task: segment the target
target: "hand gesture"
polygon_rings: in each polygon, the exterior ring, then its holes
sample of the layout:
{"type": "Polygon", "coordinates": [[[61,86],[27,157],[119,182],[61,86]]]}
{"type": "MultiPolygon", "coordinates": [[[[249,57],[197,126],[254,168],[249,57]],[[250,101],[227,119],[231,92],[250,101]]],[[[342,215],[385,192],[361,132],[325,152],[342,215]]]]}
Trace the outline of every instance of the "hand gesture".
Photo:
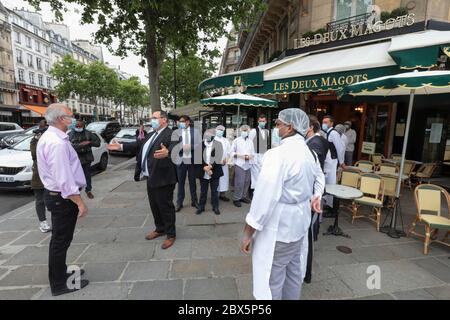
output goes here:
{"type": "Polygon", "coordinates": [[[313,198],[311,202],[311,207],[312,211],[317,212],[315,213],[320,213],[322,212],[321,207],[321,202],[319,198],[317,196],[313,198]]]}
{"type": "Polygon", "coordinates": [[[112,140],[110,144],[107,145],[107,149],[111,151],[121,151],[122,149],[122,145],[115,140],[112,140]]]}
{"type": "Polygon", "coordinates": [[[161,149],[156,151],[154,154],[154,158],[157,159],[161,159],[165,158],[169,156],[169,151],[161,142],[161,149]]]}

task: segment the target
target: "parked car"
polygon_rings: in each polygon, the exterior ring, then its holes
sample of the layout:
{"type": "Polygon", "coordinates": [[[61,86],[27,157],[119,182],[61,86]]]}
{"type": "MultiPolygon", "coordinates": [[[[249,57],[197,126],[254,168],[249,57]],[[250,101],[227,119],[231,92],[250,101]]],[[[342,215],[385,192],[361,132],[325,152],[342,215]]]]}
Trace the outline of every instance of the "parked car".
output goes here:
{"type": "MultiPolygon", "coordinates": [[[[0,189],[29,189],[32,175],[32,160],[30,148],[30,142],[34,135],[29,135],[28,137],[16,144],[7,148],[0,150],[0,189]]],[[[101,141],[100,147],[96,148],[92,148],[94,159],[92,166],[101,170],[106,170],[109,158],[108,151],[106,147],[106,143],[98,133],[97,135],[101,141]]]]}
{"type": "MultiPolygon", "coordinates": [[[[124,128],[119,131],[114,137],[115,140],[120,143],[127,142],[136,142],[136,130],[139,128],[135,128],[131,127],[132,128],[124,128]]],[[[109,151],[111,155],[112,154],[126,154],[131,156],[135,155],[137,150],[133,150],[132,152],[126,153],[122,151],[109,151]]]]}
{"type": "Polygon", "coordinates": [[[103,121],[101,122],[93,122],[87,125],[86,129],[90,131],[96,132],[100,134],[106,141],[108,144],[112,138],[121,130],[121,128],[120,124],[116,121],[103,121]]]}
{"type": "Polygon", "coordinates": [[[4,137],[0,139],[0,149],[2,149],[13,145],[32,135],[35,135],[33,131],[39,128],[39,126],[34,126],[29,128],[18,134],[13,134],[5,136],[4,137]]]}
{"type": "Polygon", "coordinates": [[[0,139],[4,137],[9,135],[21,133],[25,130],[18,125],[19,124],[8,122],[0,122],[0,139]]]}

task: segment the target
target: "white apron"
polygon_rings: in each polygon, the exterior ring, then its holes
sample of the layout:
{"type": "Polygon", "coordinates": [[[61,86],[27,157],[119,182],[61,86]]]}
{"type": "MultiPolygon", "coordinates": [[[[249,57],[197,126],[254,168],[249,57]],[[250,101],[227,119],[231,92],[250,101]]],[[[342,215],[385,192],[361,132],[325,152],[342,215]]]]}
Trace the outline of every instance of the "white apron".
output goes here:
{"type": "MultiPolygon", "coordinates": [[[[290,205],[291,204],[279,203],[277,204],[269,221],[262,231],[256,231],[254,237],[252,255],[253,283],[253,294],[256,300],[271,300],[272,296],[270,288],[270,278],[277,235],[280,215],[287,210],[303,210],[298,207],[306,205],[310,208],[310,204],[309,201],[303,203],[290,205]]],[[[306,273],[306,269],[308,250],[308,239],[307,235],[308,229],[307,227],[303,239],[301,257],[301,281],[303,282],[306,273]]],[[[309,219],[311,219],[311,215],[309,212],[309,219]]]]}
{"type": "Polygon", "coordinates": [[[222,166],[223,174],[223,176],[219,178],[219,181],[218,192],[225,192],[229,190],[229,171],[228,164],[226,164],[222,166]]]}

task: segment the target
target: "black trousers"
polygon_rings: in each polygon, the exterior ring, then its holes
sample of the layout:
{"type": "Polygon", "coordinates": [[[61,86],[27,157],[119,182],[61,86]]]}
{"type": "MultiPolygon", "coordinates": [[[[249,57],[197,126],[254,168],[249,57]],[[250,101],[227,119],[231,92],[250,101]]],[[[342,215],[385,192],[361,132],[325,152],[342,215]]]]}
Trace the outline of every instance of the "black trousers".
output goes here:
{"type": "Polygon", "coordinates": [[[196,179],[195,165],[191,164],[186,164],[182,162],[181,164],[177,166],[176,171],[177,171],[178,183],[177,203],[180,207],[182,205],[185,197],[185,186],[186,176],[188,176],[189,186],[191,197],[191,202],[197,202],[196,179]]]}
{"type": "Polygon", "coordinates": [[[175,208],[173,202],[173,196],[174,192],[175,184],[164,186],[163,187],[151,188],[147,183],[147,191],[151,210],[153,215],[156,228],[155,232],[161,233],[165,233],[167,236],[167,238],[172,238],[176,237],[176,233],[175,222],[176,221],[175,208]]]}
{"type": "Polygon", "coordinates": [[[46,220],[46,211],[44,197],[44,189],[33,189],[34,194],[35,198],[35,207],[38,218],[40,222],[42,222],[46,220]]]}
{"type": "Polygon", "coordinates": [[[59,193],[55,194],[50,191],[45,190],[44,194],[45,204],[47,208],[51,213],[52,229],[52,234],[49,249],[49,279],[51,290],[58,290],[66,286],[67,274],[66,255],[72,240],[78,216],[78,206],[70,200],[62,198],[59,193]]]}
{"type": "Polygon", "coordinates": [[[308,230],[308,248],[307,263],[305,276],[304,280],[306,283],[310,283],[312,278],[312,270],[313,252],[314,250],[313,241],[317,241],[317,237],[319,230],[319,218],[318,216],[314,224],[313,223],[312,224],[313,220],[314,213],[312,213],[311,224],[308,230]]]}
{"type": "Polygon", "coordinates": [[[89,192],[92,190],[91,169],[91,162],[83,164],[82,163],[82,168],[85,176],[86,182],[85,192],[89,192]]]}
{"type": "Polygon", "coordinates": [[[219,183],[219,179],[208,179],[200,178],[200,182],[201,190],[199,205],[200,209],[204,210],[207,198],[208,188],[208,186],[210,186],[211,192],[211,202],[213,209],[218,208],[219,206],[219,194],[218,189],[219,183]]]}

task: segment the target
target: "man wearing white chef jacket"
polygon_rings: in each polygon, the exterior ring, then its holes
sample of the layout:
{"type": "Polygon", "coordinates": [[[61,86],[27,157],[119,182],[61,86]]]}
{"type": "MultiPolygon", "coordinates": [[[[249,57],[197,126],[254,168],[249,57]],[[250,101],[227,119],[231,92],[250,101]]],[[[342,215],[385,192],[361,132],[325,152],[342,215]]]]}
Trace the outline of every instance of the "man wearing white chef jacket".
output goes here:
{"type": "Polygon", "coordinates": [[[221,125],[216,127],[216,133],[215,140],[221,143],[223,152],[222,163],[223,176],[219,180],[219,185],[218,189],[219,195],[219,199],[226,202],[231,201],[225,194],[229,188],[229,174],[228,165],[227,161],[230,155],[231,149],[231,145],[229,141],[225,136],[225,127],[221,125]]]}
{"type": "Polygon", "coordinates": [[[281,140],[281,145],[266,152],[263,158],[262,166],[250,211],[247,215],[241,249],[246,254],[250,252],[250,246],[253,242],[252,258],[253,272],[253,294],[256,299],[292,300],[299,299],[303,280],[305,275],[308,250],[308,230],[311,219],[311,209],[316,212],[320,212],[320,202],[325,186],[325,178],[316,155],[308,147],[305,142],[305,135],[309,127],[309,119],[306,113],[296,107],[280,111],[276,124],[281,140]]]}

